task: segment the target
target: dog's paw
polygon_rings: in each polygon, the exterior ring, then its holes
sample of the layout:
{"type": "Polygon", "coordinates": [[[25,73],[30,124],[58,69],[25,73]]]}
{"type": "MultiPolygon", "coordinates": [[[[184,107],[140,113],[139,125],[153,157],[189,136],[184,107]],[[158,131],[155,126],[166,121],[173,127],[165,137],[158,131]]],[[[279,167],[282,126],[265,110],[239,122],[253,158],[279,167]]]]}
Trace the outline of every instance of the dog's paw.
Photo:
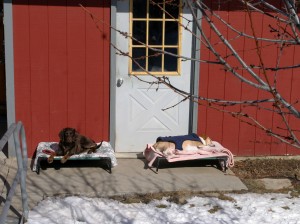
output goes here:
{"type": "Polygon", "coordinates": [[[97,150],[92,149],[88,151],[87,154],[91,154],[95,152],[97,150]]]}
{"type": "Polygon", "coordinates": [[[63,158],[59,161],[63,164],[68,160],[64,158],[63,158]]]}

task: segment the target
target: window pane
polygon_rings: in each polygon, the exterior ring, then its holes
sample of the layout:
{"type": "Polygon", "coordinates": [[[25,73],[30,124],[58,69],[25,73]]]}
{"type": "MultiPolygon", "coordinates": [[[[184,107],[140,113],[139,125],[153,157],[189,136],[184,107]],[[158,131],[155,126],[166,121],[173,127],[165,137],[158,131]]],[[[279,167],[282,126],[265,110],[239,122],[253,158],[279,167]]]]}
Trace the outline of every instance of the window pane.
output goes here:
{"type": "Polygon", "coordinates": [[[133,18],[146,18],[147,6],[147,5],[145,0],[133,0],[133,18]]]}
{"type": "Polygon", "coordinates": [[[166,14],[166,18],[173,18],[177,19],[179,15],[179,0],[168,0],[170,1],[166,1],[165,8],[166,13],[164,14],[166,14]]]}
{"type": "Polygon", "coordinates": [[[131,53],[132,58],[131,65],[131,71],[135,74],[145,74],[148,72],[156,72],[153,74],[165,75],[163,74],[171,75],[177,75],[180,68],[180,61],[176,56],[180,51],[180,37],[181,27],[178,25],[179,18],[181,11],[182,4],[181,0],[130,0],[132,4],[131,13],[131,33],[133,38],[130,42],[131,53]],[[175,55],[173,56],[152,50],[150,48],[154,48],[159,50],[163,49],[175,55]],[[174,17],[178,21],[173,21],[174,17]]]}
{"type": "Polygon", "coordinates": [[[149,0],[149,18],[163,18],[163,0],[149,0]]]}
{"type": "MultiPolygon", "coordinates": [[[[146,43],[146,22],[144,21],[133,21],[133,37],[142,42],[142,43],[146,43]]],[[[139,42],[133,40],[133,45],[140,45],[140,43],[137,43],[139,42]]]]}
{"type": "MultiPolygon", "coordinates": [[[[167,54],[165,54],[164,67],[164,71],[167,72],[167,71],[172,72],[176,72],[178,68],[177,69],[177,64],[178,60],[177,57],[172,56],[167,54]]],[[[165,51],[169,52],[175,55],[177,55],[177,48],[166,48],[165,51]]]]}
{"type": "Polygon", "coordinates": [[[158,71],[162,71],[162,56],[160,52],[152,51],[154,50],[149,49],[148,66],[148,71],[152,71],[156,72],[158,71]]]}
{"type": "Polygon", "coordinates": [[[178,23],[175,21],[167,21],[165,25],[165,45],[177,45],[178,43],[178,23]]]}
{"type": "Polygon", "coordinates": [[[140,66],[145,69],[146,67],[146,56],[145,58],[146,53],[146,49],[144,48],[133,48],[132,51],[132,58],[133,56],[132,65],[132,71],[142,71],[144,70],[140,68],[140,66]]]}
{"type": "Polygon", "coordinates": [[[162,45],[162,22],[158,21],[150,21],[149,24],[149,36],[148,40],[150,45],[162,45]]]}

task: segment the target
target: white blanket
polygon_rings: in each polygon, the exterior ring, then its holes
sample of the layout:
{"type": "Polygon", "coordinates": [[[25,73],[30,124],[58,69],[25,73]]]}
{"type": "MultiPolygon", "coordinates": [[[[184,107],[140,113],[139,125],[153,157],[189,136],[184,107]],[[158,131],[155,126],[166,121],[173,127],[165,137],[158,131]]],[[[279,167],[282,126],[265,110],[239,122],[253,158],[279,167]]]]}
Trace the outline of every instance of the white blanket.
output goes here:
{"type": "MultiPolygon", "coordinates": [[[[84,153],[76,155],[71,156],[70,158],[79,158],[104,157],[108,157],[111,159],[111,163],[112,167],[116,166],[117,165],[117,161],[115,156],[114,151],[110,144],[110,143],[103,141],[101,146],[99,147],[95,153],[87,154],[89,153],[84,153]]],[[[32,169],[32,171],[36,171],[37,162],[39,157],[48,157],[50,156],[50,152],[57,151],[58,149],[58,142],[40,142],[38,145],[36,152],[36,155],[32,169]]],[[[63,156],[57,156],[54,158],[60,158],[63,156]]],[[[101,144],[99,143],[98,143],[96,144],[101,144]]]]}

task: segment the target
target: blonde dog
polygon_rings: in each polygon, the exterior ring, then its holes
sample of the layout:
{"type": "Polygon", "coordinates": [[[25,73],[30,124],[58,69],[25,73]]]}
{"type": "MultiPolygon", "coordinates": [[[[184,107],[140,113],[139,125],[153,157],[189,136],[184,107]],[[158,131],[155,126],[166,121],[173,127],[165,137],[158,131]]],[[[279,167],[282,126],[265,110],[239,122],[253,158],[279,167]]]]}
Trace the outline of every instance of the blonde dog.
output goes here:
{"type": "Polygon", "coordinates": [[[212,140],[208,137],[203,137],[199,136],[199,140],[202,140],[200,141],[188,140],[184,140],[182,143],[182,150],[180,150],[176,149],[176,147],[175,143],[167,141],[160,141],[156,142],[153,146],[154,149],[160,152],[165,156],[170,156],[178,154],[186,154],[193,153],[208,154],[212,152],[206,151],[202,148],[210,145],[210,147],[214,146],[212,140]]]}

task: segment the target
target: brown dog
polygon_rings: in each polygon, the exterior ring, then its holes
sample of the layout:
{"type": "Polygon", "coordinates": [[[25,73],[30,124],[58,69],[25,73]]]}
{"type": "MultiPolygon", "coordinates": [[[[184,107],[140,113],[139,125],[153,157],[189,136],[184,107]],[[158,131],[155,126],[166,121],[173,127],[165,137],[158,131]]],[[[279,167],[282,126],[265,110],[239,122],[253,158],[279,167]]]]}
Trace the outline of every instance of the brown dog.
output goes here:
{"type": "MultiPolygon", "coordinates": [[[[205,137],[203,138],[199,136],[201,140],[202,141],[184,140],[182,144],[182,152],[195,151],[199,151],[200,149],[202,153],[205,153],[205,151],[201,150],[202,147],[209,146],[213,146],[212,140],[208,137],[205,137]]],[[[166,156],[170,156],[176,154],[176,152],[175,143],[171,142],[161,141],[157,142],[153,145],[153,148],[162,153],[166,156]]]]}
{"type": "Polygon", "coordinates": [[[48,163],[52,163],[54,158],[54,156],[63,156],[62,160],[61,158],[61,163],[65,163],[71,155],[80,154],[86,152],[90,154],[91,153],[95,152],[97,148],[101,147],[101,143],[98,145],[91,139],[78,133],[74,128],[65,128],[60,131],[59,136],[60,140],[59,143],[59,148],[57,152],[52,153],[48,159],[48,163]]]}

